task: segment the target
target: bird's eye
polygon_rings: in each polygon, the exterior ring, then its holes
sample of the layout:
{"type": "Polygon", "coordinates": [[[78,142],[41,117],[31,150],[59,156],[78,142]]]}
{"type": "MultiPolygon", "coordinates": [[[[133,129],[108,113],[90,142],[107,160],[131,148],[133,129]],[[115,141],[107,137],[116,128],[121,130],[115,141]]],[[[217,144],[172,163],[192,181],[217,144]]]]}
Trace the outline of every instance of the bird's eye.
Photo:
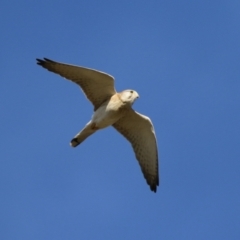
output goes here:
{"type": "Polygon", "coordinates": [[[132,89],[130,92],[131,93],[133,93],[132,89]]]}

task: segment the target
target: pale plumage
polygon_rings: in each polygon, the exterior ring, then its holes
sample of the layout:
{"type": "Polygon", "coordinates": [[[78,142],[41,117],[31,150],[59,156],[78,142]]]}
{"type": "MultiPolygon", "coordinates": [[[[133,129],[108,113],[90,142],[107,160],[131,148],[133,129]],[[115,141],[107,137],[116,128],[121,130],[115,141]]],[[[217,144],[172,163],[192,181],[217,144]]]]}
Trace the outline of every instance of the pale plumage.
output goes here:
{"type": "Polygon", "coordinates": [[[149,118],[134,111],[131,106],[139,96],[137,92],[133,90],[127,90],[117,93],[114,87],[114,78],[107,74],[96,70],[60,63],[44,58],[45,60],[37,59],[37,64],[40,65],[50,71],[58,74],[65,78],[70,80],[76,83],[80,86],[87,98],[91,101],[94,106],[94,113],[91,120],[87,124],[71,141],[71,146],[76,147],[88,137],[98,130],[112,125],[120,133],[130,142],[134,150],[137,160],[138,160],[145,178],[152,191],[156,192],[159,183],[158,164],[158,155],[156,138],[152,122],[149,118]]]}

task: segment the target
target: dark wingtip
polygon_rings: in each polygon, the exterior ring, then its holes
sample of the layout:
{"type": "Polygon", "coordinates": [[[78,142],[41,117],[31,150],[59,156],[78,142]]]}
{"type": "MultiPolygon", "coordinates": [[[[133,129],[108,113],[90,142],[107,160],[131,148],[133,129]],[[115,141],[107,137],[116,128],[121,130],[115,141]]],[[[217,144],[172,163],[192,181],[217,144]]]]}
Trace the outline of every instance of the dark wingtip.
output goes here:
{"type": "Polygon", "coordinates": [[[155,183],[149,184],[150,186],[151,191],[155,192],[156,193],[157,192],[157,188],[159,185],[159,179],[158,174],[156,180],[155,178],[155,183]]]}
{"type": "Polygon", "coordinates": [[[39,58],[35,59],[37,60],[37,64],[41,66],[45,66],[43,65],[47,62],[41,59],[37,59],[39,58]]]}
{"type": "Polygon", "coordinates": [[[55,62],[47,58],[43,58],[44,60],[36,58],[37,62],[38,65],[43,66],[45,66],[43,65],[47,62],[53,62],[51,63],[55,62]]]}
{"type": "Polygon", "coordinates": [[[157,190],[157,185],[151,185],[150,187],[151,191],[155,192],[156,194],[157,190]]]}

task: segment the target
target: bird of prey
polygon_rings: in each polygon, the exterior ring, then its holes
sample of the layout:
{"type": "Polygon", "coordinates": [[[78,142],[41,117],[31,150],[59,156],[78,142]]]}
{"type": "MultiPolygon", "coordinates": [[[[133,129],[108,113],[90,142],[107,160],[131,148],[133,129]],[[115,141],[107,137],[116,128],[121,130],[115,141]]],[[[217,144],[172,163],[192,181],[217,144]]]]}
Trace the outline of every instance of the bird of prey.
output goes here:
{"type": "Polygon", "coordinates": [[[45,58],[42,60],[37,58],[37,64],[44,68],[78,84],[88,99],[90,100],[94,107],[94,112],[92,118],[80,132],[71,140],[70,145],[75,147],[82,143],[85,139],[97,131],[107,127],[112,126],[130,142],[133,148],[136,157],[139,162],[142,171],[147,183],[152,191],[156,192],[159,185],[158,162],[158,156],[157,143],[154,128],[150,118],[134,111],[132,108],[133,103],[139,96],[137,92],[133,90],[125,90],[118,93],[114,87],[114,78],[108,74],[93,69],[77,66],[61,63],[45,58]]]}

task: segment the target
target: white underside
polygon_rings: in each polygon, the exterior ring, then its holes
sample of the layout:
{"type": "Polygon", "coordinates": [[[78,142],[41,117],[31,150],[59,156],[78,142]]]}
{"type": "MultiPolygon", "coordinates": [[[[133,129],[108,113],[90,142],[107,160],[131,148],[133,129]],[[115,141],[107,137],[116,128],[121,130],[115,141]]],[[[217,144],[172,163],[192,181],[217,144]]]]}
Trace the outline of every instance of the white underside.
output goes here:
{"type": "Polygon", "coordinates": [[[94,123],[97,128],[102,129],[100,128],[105,128],[112,125],[113,124],[117,121],[119,120],[122,115],[121,111],[117,110],[116,112],[116,106],[115,106],[112,104],[105,104],[103,105],[97,109],[93,116],[92,115],[91,123],[94,123]]]}

